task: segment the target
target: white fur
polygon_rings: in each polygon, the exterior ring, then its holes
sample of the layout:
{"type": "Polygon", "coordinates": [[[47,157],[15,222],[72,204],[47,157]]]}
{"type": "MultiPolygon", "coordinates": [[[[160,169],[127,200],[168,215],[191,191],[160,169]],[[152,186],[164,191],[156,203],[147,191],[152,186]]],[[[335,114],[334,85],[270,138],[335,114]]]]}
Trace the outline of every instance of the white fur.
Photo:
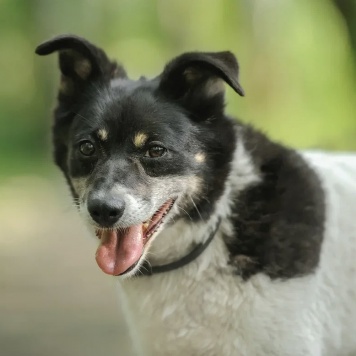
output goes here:
{"type": "MultiPolygon", "coordinates": [[[[200,257],[185,267],[155,276],[131,278],[120,282],[125,295],[125,302],[130,310],[129,323],[139,356],[173,356],[177,355],[192,356],[264,356],[268,355],[283,356],[346,356],[356,352],[356,186],[356,156],[330,155],[319,153],[305,153],[304,157],[317,172],[321,178],[326,195],[327,217],[320,264],[316,272],[307,276],[285,280],[272,280],[264,274],[258,274],[245,281],[235,275],[227,262],[228,254],[221,234],[231,229],[227,219],[222,224],[212,243],[200,257]]],[[[184,255],[189,250],[191,241],[201,241],[202,237],[207,237],[219,216],[226,217],[231,213],[230,206],[232,194],[259,180],[248,155],[241,143],[236,150],[234,164],[223,195],[212,218],[204,224],[199,224],[189,229],[182,221],[166,229],[157,236],[150,250],[150,261],[154,264],[166,263],[184,255]]]]}

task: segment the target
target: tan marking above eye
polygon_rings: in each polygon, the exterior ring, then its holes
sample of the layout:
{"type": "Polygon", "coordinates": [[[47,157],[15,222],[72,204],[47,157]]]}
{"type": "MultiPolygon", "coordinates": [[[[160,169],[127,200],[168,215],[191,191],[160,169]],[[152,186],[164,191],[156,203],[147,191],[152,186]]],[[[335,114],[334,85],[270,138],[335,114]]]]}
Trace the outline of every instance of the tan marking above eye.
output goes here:
{"type": "Polygon", "coordinates": [[[105,141],[107,140],[108,134],[107,130],[105,129],[100,129],[97,131],[97,135],[100,140],[105,141]]]}
{"type": "Polygon", "coordinates": [[[139,133],[136,133],[134,138],[133,141],[134,145],[139,148],[143,146],[147,140],[148,138],[148,137],[145,133],[141,132],[137,132],[139,133]]]}
{"type": "Polygon", "coordinates": [[[195,160],[200,163],[204,162],[206,158],[205,154],[201,152],[197,153],[195,156],[195,160]]]}

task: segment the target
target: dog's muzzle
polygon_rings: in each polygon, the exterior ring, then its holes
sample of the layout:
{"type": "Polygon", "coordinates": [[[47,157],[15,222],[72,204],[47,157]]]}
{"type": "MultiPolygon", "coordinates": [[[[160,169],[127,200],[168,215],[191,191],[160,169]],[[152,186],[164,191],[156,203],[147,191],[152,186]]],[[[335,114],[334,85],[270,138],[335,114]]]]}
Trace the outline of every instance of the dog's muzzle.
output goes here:
{"type": "Polygon", "coordinates": [[[96,253],[96,260],[100,268],[106,273],[112,275],[118,275],[122,274],[136,264],[137,264],[143,254],[144,248],[147,243],[161,225],[165,216],[168,214],[174,203],[174,199],[170,199],[162,205],[147,222],[143,222],[139,224],[120,229],[97,229],[97,235],[100,240],[100,244],[96,253]]]}

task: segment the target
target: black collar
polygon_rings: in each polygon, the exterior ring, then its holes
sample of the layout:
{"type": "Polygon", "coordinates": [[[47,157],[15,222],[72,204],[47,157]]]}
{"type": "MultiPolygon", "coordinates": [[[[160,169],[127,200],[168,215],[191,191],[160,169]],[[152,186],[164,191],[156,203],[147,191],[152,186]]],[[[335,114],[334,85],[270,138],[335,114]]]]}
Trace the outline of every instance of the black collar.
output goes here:
{"type": "Polygon", "coordinates": [[[180,259],[176,261],[163,265],[151,266],[147,260],[142,264],[137,275],[138,276],[149,276],[160,273],[167,272],[177,269],[184,266],[188,264],[200,256],[209,245],[213,239],[219,227],[221,222],[221,218],[219,218],[214,229],[213,229],[208,238],[204,243],[200,243],[195,246],[192,251],[180,259]]]}

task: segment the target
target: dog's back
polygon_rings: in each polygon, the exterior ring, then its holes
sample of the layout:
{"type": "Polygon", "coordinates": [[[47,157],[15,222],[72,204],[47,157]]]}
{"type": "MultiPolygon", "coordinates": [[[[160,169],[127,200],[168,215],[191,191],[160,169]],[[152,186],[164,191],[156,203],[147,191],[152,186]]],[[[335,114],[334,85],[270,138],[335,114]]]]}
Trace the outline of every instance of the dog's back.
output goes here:
{"type": "Polygon", "coordinates": [[[324,320],[321,326],[324,344],[322,355],[351,355],[356,349],[356,340],[355,336],[356,328],[356,205],[356,156],[351,154],[327,154],[319,152],[307,152],[305,157],[318,173],[325,193],[326,205],[325,233],[321,253],[320,265],[316,272],[315,281],[318,287],[318,292],[314,301],[317,313],[313,318],[318,319],[321,315],[324,320]]]}

